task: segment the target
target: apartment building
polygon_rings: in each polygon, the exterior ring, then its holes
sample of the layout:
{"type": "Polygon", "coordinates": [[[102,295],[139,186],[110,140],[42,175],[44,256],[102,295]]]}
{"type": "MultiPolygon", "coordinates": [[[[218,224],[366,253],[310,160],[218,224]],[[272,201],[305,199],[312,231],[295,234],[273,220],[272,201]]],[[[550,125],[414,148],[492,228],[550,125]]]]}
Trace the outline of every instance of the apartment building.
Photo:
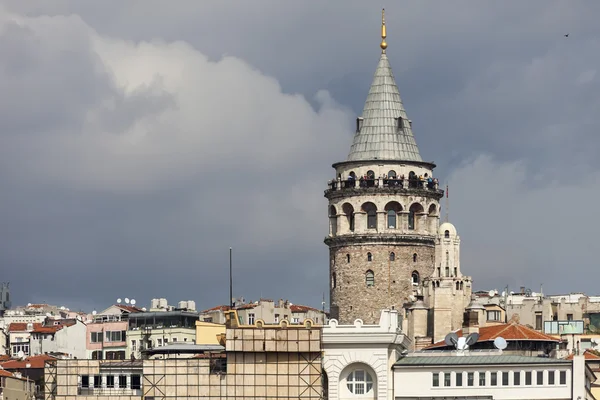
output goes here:
{"type": "Polygon", "coordinates": [[[141,313],[142,309],[129,305],[115,304],[99,313],[92,315],[92,319],[87,324],[86,340],[87,358],[97,360],[107,359],[112,360],[126,360],[129,356],[127,342],[127,332],[129,328],[129,315],[132,313],[141,313]]]}

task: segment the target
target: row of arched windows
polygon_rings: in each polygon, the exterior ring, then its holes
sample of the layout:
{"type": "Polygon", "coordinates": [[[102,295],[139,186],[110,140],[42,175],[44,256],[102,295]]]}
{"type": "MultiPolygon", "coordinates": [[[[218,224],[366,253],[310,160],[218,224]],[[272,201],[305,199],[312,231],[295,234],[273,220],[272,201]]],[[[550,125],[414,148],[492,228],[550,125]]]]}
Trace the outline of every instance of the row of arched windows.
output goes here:
{"type": "MultiPolygon", "coordinates": [[[[369,269],[365,273],[365,283],[367,287],[371,287],[375,285],[375,276],[373,271],[369,269]]],[[[413,271],[411,275],[411,283],[417,287],[420,283],[420,276],[418,271],[413,271]]],[[[332,288],[337,288],[337,277],[335,271],[332,275],[332,288]]],[[[457,290],[458,288],[458,281],[457,283],[457,290]]],[[[462,281],[461,283],[461,290],[462,288],[462,281]]]]}
{"type": "MultiPolygon", "coordinates": [[[[396,260],[396,256],[394,252],[390,252],[389,255],[389,261],[394,261],[396,260]]],[[[373,261],[373,256],[371,252],[367,252],[367,261],[369,262],[373,261]]],[[[418,258],[417,253],[414,253],[412,257],[414,263],[415,262],[416,263],[418,258]]],[[[350,254],[346,254],[347,263],[350,263],[351,258],[350,254]]]]}
{"type": "MultiPolygon", "coordinates": [[[[388,229],[397,229],[399,215],[403,210],[402,206],[397,201],[391,201],[383,208],[386,213],[388,229]]],[[[361,206],[361,210],[366,214],[366,229],[378,229],[377,212],[377,206],[371,202],[366,202],[361,206]]],[[[414,203],[409,207],[408,218],[408,229],[413,230],[417,229],[418,225],[416,216],[424,213],[424,209],[422,205],[418,203],[414,203]]],[[[355,230],[355,216],[354,207],[348,203],[342,205],[342,214],[347,220],[350,232],[355,230]]],[[[338,213],[336,207],[332,205],[329,208],[329,216],[331,220],[333,233],[337,230],[337,223],[338,213]]],[[[438,210],[436,204],[431,204],[428,211],[428,216],[435,216],[438,210]]]]}

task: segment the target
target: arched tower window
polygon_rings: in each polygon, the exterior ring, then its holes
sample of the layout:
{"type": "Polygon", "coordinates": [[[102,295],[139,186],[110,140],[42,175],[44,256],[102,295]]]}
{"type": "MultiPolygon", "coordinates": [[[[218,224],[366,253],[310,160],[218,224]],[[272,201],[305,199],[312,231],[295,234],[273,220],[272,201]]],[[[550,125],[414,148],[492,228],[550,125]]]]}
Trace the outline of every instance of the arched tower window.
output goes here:
{"type": "Polygon", "coordinates": [[[449,237],[450,239],[450,234],[449,230],[445,230],[444,235],[444,237],[448,239],[449,237]]]}
{"type": "Polygon", "coordinates": [[[377,208],[374,203],[369,202],[362,204],[362,208],[365,213],[366,211],[367,217],[367,229],[377,229],[377,208]]]}
{"type": "Polygon", "coordinates": [[[409,182],[409,188],[417,188],[418,184],[418,177],[415,173],[414,171],[410,171],[409,174],[408,178],[409,182]]]}
{"type": "Polygon", "coordinates": [[[460,290],[463,290],[463,283],[464,282],[460,281],[460,290]]]}
{"type": "Polygon", "coordinates": [[[413,271],[411,277],[411,279],[412,285],[417,286],[420,284],[420,277],[418,272],[417,271],[413,271]]]}
{"type": "Polygon", "coordinates": [[[395,179],[397,175],[396,176],[396,171],[392,170],[390,170],[387,175],[389,179],[395,179]]]}
{"type": "Polygon", "coordinates": [[[374,285],[374,274],[372,270],[368,270],[365,275],[366,282],[366,286],[369,287],[375,286],[374,285]]]}
{"type": "Polygon", "coordinates": [[[331,205],[329,208],[330,229],[331,233],[334,237],[337,233],[337,211],[335,207],[336,206],[331,205]]]}
{"type": "Polygon", "coordinates": [[[374,187],[375,183],[375,174],[372,170],[368,170],[366,176],[367,174],[367,187],[374,187]]]}
{"type": "Polygon", "coordinates": [[[389,260],[391,261],[395,261],[395,253],[393,252],[391,252],[389,256],[389,260]]]}
{"type": "Polygon", "coordinates": [[[337,283],[336,274],[334,271],[332,274],[332,283],[331,281],[332,288],[336,288],[337,283]]]}
{"type": "Polygon", "coordinates": [[[456,285],[456,290],[459,290],[459,286],[460,288],[459,283],[457,280],[456,285]]]}
{"type": "Polygon", "coordinates": [[[393,201],[386,204],[385,209],[387,213],[387,223],[388,229],[394,229],[398,228],[398,218],[399,214],[402,210],[402,206],[397,202],[393,201]]]}
{"type": "Polygon", "coordinates": [[[370,373],[366,370],[356,369],[349,374],[346,379],[346,387],[353,395],[358,396],[363,396],[372,392],[373,388],[373,379],[370,373]]]}
{"type": "Polygon", "coordinates": [[[354,213],[354,209],[352,205],[348,203],[346,203],[342,206],[342,210],[347,220],[348,226],[349,231],[353,232],[354,230],[354,222],[355,218],[354,213]]]}
{"type": "Polygon", "coordinates": [[[418,259],[417,253],[414,253],[413,256],[413,262],[417,262],[417,257],[418,259]]]}
{"type": "Polygon", "coordinates": [[[367,255],[367,261],[370,262],[372,261],[372,253],[368,252],[367,255]]]}
{"type": "Polygon", "coordinates": [[[351,257],[350,254],[346,254],[347,263],[351,263],[350,262],[351,257]]]}
{"type": "Polygon", "coordinates": [[[435,204],[431,204],[428,211],[428,215],[431,216],[435,216],[436,214],[437,208],[435,204]]]}
{"type": "Polygon", "coordinates": [[[450,252],[446,251],[446,263],[445,272],[445,276],[448,277],[450,276],[449,256],[449,253],[450,252]]]}
{"type": "Polygon", "coordinates": [[[409,210],[409,216],[408,227],[410,230],[414,230],[418,229],[417,217],[418,215],[419,214],[423,212],[423,208],[419,203],[416,203],[412,204],[409,210]]]}

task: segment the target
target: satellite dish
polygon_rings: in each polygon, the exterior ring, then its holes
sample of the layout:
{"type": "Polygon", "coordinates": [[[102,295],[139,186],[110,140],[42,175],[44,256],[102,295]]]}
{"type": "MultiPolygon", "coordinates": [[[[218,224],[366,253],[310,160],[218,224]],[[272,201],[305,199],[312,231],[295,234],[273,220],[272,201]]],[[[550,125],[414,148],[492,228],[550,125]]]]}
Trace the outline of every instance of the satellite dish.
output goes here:
{"type": "Polygon", "coordinates": [[[142,311],[146,311],[146,308],[144,307],[143,306],[142,311]]]}
{"type": "Polygon", "coordinates": [[[25,358],[23,357],[25,356],[23,351],[19,351],[17,354],[17,357],[21,359],[25,358]]]}
{"type": "Polygon", "coordinates": [[[122,298],[118,298],[117,300],[117,304],[120,304],[122,300],[120,299],[122,298]]]}
{"type": "Polygon", "coordinates": [[[489,297],[491,298],[495,296],[495,292],[494,290],[490,290],[488,293],[489,297]]]}
{"type": "Polygon", "coordinates": [[[510,291],[510,295],[514,295],[514,291],[510,291]]]}
{"type": "Polygon", "coordinates": [[[135,305],[136,304],[136,300],[135,299],[131,299],[130,303],[131,305],[135,305]]]}
{"type": "Polygon", "coordinates": [[[466,338],[464,337],[460,337],[458,338],[457,349],[460,350],[465,350],[468,346],[466,343],[466,338]]]}
{"type": "Polygon", "coordinates": [[[129,304],[130,301],[129,298],[125,298],[125,303],[128,304],[129,304]]]}
{"type": "Polygon", "coordinates": [[[497,349],[502,350],[506,348],[507,346],[507,341],[502,337],[496,337],[498,338],[494,339],[494,345],[497,349]]]}
{"type": "Polygon", "coordinates": [[[480,336],[478,333],[474,332],[474,333],[469,334],[466,339],[466,344],[467,346],[471,346],[477,342],[480,336]]]}
{"type": "Polygon", "coordinates": [[[32,303],[28,303],[27,306],[27,307],[31,307],[32,305],[32,303]]]}
{"type": "Polygon", "coordinates": [[[502,297],[506,297],[507,293],[506,291],[503,291],[501,295],[502,297]]]}
{"type": "Polygon", "coordinates": [[[97,312],[95,309],[93,312],[92,310],[92,315],[96,315],[97,313],[97,312]]]}
{"type": "Polygon", "coordinates": [[[456,347],[456,346],[458,342],[458,336],[455,332],[451,332],[446,335],[445,340],[446,345],[456,347]]]}
{"type": "Polygon", "coordinates": [[[65,307],[63,306],[60,307],[61,310],[65,310],[65,307]]]}

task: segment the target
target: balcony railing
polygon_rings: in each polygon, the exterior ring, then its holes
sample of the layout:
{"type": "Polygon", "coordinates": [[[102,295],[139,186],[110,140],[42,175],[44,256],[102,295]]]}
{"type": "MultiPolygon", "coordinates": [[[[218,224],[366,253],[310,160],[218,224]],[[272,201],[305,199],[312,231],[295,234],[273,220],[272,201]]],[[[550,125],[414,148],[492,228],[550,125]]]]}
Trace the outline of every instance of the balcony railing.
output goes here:
{"type": "Polygon", "coordinates": [[[401,189],[406,189],[429,190],[434,192],[443,194],[443,190],[439,189],[439,185],[436,180],[432,180],[406,179],[372,178],[374,179],[353,179],[330,181],[328,183],[329,188],[326,192],[349,190],[380,188],[401,189]]]}

